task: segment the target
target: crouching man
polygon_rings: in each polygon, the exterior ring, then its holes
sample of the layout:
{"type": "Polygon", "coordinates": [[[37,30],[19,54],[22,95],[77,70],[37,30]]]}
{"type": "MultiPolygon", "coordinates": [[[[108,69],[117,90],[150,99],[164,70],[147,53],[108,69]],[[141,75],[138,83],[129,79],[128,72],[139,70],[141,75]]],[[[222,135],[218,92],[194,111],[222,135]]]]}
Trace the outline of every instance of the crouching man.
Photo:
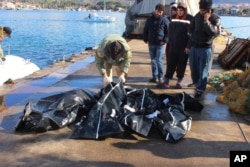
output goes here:
{"type": "Polygon", "coordinates": [[[125,78],[129,70],[131,61],[132,54],[130,46],[128,44],[124,38],[119,35],[115,34],[110,34],[103,39],[97,49],[95,60],[96,66],[103,77],[103,81],[104,85],[105,86],[111,82],[113,81],[112,68],[112,66],[115,66],[115,69],[117,73],[119,83],[120,82],[125,83],[126,79],[127,78],[125,78]]]}

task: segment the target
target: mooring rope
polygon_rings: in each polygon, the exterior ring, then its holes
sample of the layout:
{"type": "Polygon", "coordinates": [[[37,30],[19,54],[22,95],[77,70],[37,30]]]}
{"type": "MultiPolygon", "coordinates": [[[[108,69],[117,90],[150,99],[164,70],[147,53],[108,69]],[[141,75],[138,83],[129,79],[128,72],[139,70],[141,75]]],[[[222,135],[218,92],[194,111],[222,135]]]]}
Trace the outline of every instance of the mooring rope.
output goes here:
{"type": "Polygon", "coordinates": [[[225,29],[229,29],[238,28],[250,27],[250,25],[246,25],[248,26],[243,26],[231,27],[226,28],[222,27],[225,29]]]}

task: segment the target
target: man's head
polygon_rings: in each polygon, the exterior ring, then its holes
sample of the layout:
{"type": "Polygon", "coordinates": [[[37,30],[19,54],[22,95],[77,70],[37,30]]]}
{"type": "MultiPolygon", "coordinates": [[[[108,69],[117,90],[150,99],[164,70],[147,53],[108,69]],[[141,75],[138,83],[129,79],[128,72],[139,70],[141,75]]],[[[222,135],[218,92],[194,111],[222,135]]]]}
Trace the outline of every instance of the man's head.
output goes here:
{"type": "Polygon", "coordinates": [[[207,10],[211,10],[212,8],[212,4],[213,4],[212,0],[200,0],[199,5],[199,9],[202,10],[200,9],[207,10]]]}
{"type": "Polygon", "coordinates": [[[184,16],[185,14],[186,16],[187,10],[187,5],[183,2],[179,2],[177,6],[177,15],[180,17],[184,16]]]}
{"type": "Polygon", "coordinates": [[[160,4],[157,4],[155,7],[155,14],[156,18],[157,18],[161,17],[164,13],[165,9],[164,5],[160,4]]]}
{"type": "Polygon", "coordinates": [[[116,41],[115,41],[111,43],[109,47],[109,49],[112,59],[116,59],[119,54],[120,54],[122,50],[122,46],[120,42],[116,41]]]}
{"type": "Polygon", "coordinates": [[[177,6],[177,9],[180,8],[184,10],[187,10],[187,5],[183,2],[179,2],[177,6]]]}
{"type": "Polygon", "coordinates": [[[2,42],[3,38],[8,37],[10,37],[12,31],[11,30],[9,27],[0,27],[0,44],[2,42]]]}
{"type": "Polygon", "coordinates": [[[207,15],[208,13],[210,15],[211,14],[212,4],[212,0],[200,0],[199,5],[200,14],[203,16],[207,15]]]}
{"type": "Polygon", "coordinates": [[[12,31],[10,27],[3,27],[3,30],[5,34],[3,34],[7,37],[11,37],[11,35],[12,31]]]}
{"type": "Polygon", "coordinates": [[[170,6],[171,11],[171,15],[172,15],[176,14],[177,8],[177,4],[175,3],[171,3],[170,6]]]}

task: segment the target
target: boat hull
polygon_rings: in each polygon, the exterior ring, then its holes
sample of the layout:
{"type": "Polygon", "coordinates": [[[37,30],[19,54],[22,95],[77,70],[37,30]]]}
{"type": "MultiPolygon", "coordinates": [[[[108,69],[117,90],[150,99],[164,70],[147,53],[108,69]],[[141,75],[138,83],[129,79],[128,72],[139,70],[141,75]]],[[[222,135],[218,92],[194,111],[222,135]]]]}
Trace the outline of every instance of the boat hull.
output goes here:
{"type": "Polygon", "coordinates": [[[113,22],[117,19],[115,17],[107,16],[100,16],[96,14],[98,13],[90,13],[89,16],[83,19],[84,22],[89,22],[104,23],[108,23],[113,22]]]}
{"type": "Polygon", "coordinates": [[[40,70],[40,69],[37,65],[33,63],[28,60],[18,56],[12,55],[6,55],[5,57],[5,61],[1,61],[0,64],[0,85],[2,85],[7,81],[10,79],[13,80],[19,79],[29,75],[35,72],[36,71],[40,70]]]}

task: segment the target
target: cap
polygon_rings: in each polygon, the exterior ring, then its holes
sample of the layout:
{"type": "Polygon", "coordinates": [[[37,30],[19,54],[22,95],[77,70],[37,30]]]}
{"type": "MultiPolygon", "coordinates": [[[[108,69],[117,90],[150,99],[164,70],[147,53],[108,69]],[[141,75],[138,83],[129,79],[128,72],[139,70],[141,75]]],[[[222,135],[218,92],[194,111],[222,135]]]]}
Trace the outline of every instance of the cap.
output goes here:
{"type": "Polygon", "coordinates": [[[122,45],[119,43],[121,42],[115,41],[111,43],[110,46],[110,51],[112,59],[116,59],[114,58],[120,53],[122,49],[122,45]]]}
{"type": "Polygon", "coordinates": [[[177,4],[175,3],[171,5],[171,9],[177,9],[177,4]]]}
{"type": "Polygon", "coordinates": [[[4,32],[6,33],[8,37],[12,37],[11,36],[12,31],[10,27],[3,27],[4,32]]]}
{"type": "Polygon", "coordinates": [[[200,0],[199,4],[199,8],[202,9],[212,9],[212,4],[213,4],[212,0],[200,0]]]}
{"type": "Polygon", "coordinates": [[[183,2],[179,2],[177,6],[177,8],[181,8],[186,9],[187,7],[187,5],[183,2]]]}

